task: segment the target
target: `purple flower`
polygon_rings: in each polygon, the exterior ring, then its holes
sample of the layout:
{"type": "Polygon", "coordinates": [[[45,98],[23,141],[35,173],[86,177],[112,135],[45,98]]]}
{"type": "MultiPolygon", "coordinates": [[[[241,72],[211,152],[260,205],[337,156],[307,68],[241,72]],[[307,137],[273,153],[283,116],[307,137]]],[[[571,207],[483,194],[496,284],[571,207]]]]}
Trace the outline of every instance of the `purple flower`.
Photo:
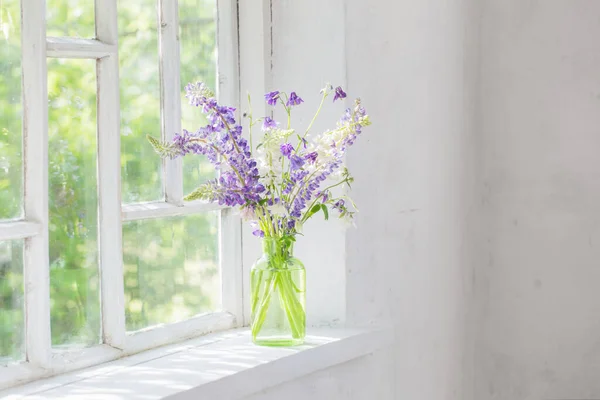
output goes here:
{"type": "Polygon", "coordinates": [[[252,232],[252,233],[254,236],[261,237],[261,238],[264,237],[264,232],[262,230],[258,229],[252,232]]]}
{"type": "Polygon", "coordinates": [[[296,155],[292,155],[290,159],[291,163],[291,170],[296,170],[302,168],[302,167],[304,164],[304,160],[300,157],[296,155]]]}
{"type": "Polygon", "coordinates": [[[293,150],[293,146],[289,143],[285,143],[280,146],[280,150],[283,155],[289,158],[293,150]]]}
{"type": "Polygon", "coordinates": [[[290,107],[292,106],[301,104],[303,101],[295,92],[291,92],[289,96],[289,98],[286,104],[286,106],[290,107]]]}
{"type": "Polygon", "coordinates": [[[329,198],[329,196],[328,192],[319,192],[317,196],[317,197],[321,197],[323,203],[327,202],[329,198]]]}
{"type": "Polygon", "coordinates": [[[262,130],[265,131],[269,129],[273,129],[277,127],[278,123],[271,118],[267,116],[268,117],[265,117],[263,121],[262,130]]]}
{"type": "Polygon", "coordinates": [[[273,91],[266,94],[265,95],[265,99],[268,104],[272,106],[275,106],[277,103],[278,98],[279,100],[279,91],[273,91]]]}
{"type": "Polygon", "coordinates": [[[343,199],[339,199],[339,200],[335,202],[332,206],[334,208],[341,212],[345,209],[345,202],[343,199]]]}
{"type": "Polygon", "coordinates": [[[195,83],[190,83],[185,87],[186,95],[188,99],[190,104],[197,107],[204,104],[207,100],[214,97],[214,93],[202,82],[195,83]]]}
{"type": "Polygon", "coordinates": [[[336,100],[346,98],[347,95],[346,94],[340,86],[338,86],[335,90],[335,94],[333,99],[334,103],[336,100]]]}
{"type": "Polygon", "coordinates": [[[305,155],[305,159],[311,164],[314,164],[316,161],[318,154],[317,152],[312,152],[305,155]]]}
{"type": "MultiPolygon", "coordinates": [[[[344,216],[352,214],[342,199],[333,199],[329,190],[322,191],[321,187],[331,174],[342,167],[345,153],[360,135],[362,128],[370,123],[364,109],[359,101],[343,115],[338,125],[342,135],[340,139],[331,140],[331,157],[322,159],[317,152],[307,151],[308,142],[300,136],[301,143],[297,147],[285,142],[279,146],[281,155],[290,160],[290,172],[283,177],[278,198],[274,196],[274,188],[261,183],[261,177],[257,160],[253,159],[248,140],[243,137],[242,128],[235,119],[235,109],[218,103],[213,93],[201,84],[191,84],[185,88],[191,104],[198,107],[207,117],[208,125],[190,131],[184,130],[170,143],[155,145],[155,149],[164,157],[178,157],[190,154],[198,154],[204,156],[217,167],[223,166],[219,177],[203,184],[188,198],[193,199],[199,198],[230,207],[239,207],[248,212],[262,205],[272,206],[280,203],[285,211],[285,216],[278,212],[268,216],[264,227],[283,233],[294,233],[301,218],[308,206],[314,203],[325,203],[344,216]],[[312,174],[306,170],[306,166],[319,162],[318,172],[312,174]]],[[[271,105],[275,105],[282,100],[281,93],[276,90],[265,95],[266,102],[271,105]]],[[[285,107],[291,107],[304,103],[293,91],[286,100],[285,107]]],[[[263,130],[278,128],[279,124],[269,116],[264,118],[262,125],[263,130]]],[[[328,92],[334,91],[334,101],[346,98],[346,93],[340,88],[327,87],[328,92]]],[[[258,224],[251,225],[251,230],[255,236],[264,237],[266,233],[258,224]]]]}

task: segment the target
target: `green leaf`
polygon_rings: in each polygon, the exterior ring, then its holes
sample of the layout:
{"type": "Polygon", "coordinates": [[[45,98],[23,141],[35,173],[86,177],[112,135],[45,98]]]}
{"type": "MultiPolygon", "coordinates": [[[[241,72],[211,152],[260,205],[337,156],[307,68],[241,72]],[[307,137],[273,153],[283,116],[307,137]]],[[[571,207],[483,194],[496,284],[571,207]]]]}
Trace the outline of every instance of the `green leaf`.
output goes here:
{"type": "Polygon", "coordinates": [[[185,201],[202,200],[209,200],[210,196],[210,188],[207,184],[203,184],[186,196],[184,198],[185,201]]]}
{"type": "Polygon", "coordinates": [[[319,204],[315,204],[306,214],[306,220],[310,218],[317,212],[321,210],[321,205],[319,204]]]}
{"type": "Polygon", "coordinates": [[[161,146],[161,142],[157,139],[151,136],[152,135],[146,135],[147,139],[155,150],[158,152],[158,150],[161,146]]]}
{"type": "Polygon", "coordinates": [[[172,158],[178,155],[178,151],[175,146],[171,143],[165,143],[161,142],[157,139],[147,134],[147,139],[154,149],[156,153],[160,155],[163,158],[172,158]]]}
{"type": "Polygon", "coordinates": [[[321,209],[322,209],[324,214],[325,220],[328,220],[329,217],[328,210],[327,206],[325,204],[321,204],[321,209]]]}

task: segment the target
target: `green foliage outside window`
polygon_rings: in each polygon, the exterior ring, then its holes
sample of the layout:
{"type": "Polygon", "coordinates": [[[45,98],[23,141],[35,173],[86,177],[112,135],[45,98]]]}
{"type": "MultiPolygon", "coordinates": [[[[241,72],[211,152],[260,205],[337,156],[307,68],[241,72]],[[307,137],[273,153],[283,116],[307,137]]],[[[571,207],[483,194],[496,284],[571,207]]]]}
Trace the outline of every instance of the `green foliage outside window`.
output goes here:
{"type": "MultiPolygon", "coordinates": [[[[69,345],[91,345],[99,342],[101,325],[97,241],[96,150],[96,96],[94,60],[48,60],[49,129],[49,189],[52,345],[56,346],[69,345]]],[[[123,224],[124,274],[127,330],[135,330],[156,324],[177,321],[198,313],[212,311],[219,307],[217,212],[187,217],[128,222],[123,224]]],[[[160,161],[145,138],[146,134],[160,135],[157,16],[156,0],[118,0],[120,72],[122,198],[125,203],[163,200],[160,161]]],[[[0,220],[22,218],[22,173],[20,23],[19,0],[4,0],[0,5],[0,199],[0,220]]],[[[181,90],[187,82],[202,80],[214,88],[216,76],[215,0],[180,0],[181,90]]],[[[23,241],[0,242],[0,357],[22,358],[23,293],[22,249],[23,241]]],[[[94,31],[93,1],[89,0],[48,0],[48,36],[88,35],[94,31]]],[[[184,162],[185,192],[215,175],[208,163],[199,157],[184,162]]],[[[199,112],[184,102],[182,107],[183,127],[194,129],[206,123],[199,112]]]]}

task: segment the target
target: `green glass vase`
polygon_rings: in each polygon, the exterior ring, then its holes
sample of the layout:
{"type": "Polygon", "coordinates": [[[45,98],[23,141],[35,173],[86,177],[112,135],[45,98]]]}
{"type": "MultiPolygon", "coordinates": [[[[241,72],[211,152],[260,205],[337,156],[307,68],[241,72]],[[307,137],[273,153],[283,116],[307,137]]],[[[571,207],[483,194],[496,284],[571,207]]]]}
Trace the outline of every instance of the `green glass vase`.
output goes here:
{"type": "Polygon", "coordinates": [[[305,269],[301,261],[293,257],[293,242],[284,239],[264,237],[263,242],[263,254],[254,264],[251,271],[251,327],[252,339],[255,344],[269,346],[290,346],[299,345],[304,342],[306,321],[305,312],[305,269]]]}

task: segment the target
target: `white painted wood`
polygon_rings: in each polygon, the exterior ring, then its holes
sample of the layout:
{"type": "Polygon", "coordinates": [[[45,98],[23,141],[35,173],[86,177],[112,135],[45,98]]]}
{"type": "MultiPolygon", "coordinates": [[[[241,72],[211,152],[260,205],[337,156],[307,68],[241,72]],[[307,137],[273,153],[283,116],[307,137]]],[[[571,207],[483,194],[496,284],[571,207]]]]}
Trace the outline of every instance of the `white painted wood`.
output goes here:
{"type": "Polygon", "coordinates": [[[225,312],[218,312],[198,316],[176,323],[150,327],[140,331],[133,332],[128,335],[125,351],[128,354],[133,354],[141,351],[211,333],[230,329],[235,326],[235,318],[232,314],[225,312]]]}
{"type": "Polygon", "coordinates": [[[38,235],[25,239],[24,263],[25,297],[25,343],[27,359],[33,367],[48,367],[50,360],[50,312],[49,287],[48,213],[48,143],[47,120],[47,89],[45,0],[22,0],[22,66],[24,169],[25,219],[38,224],[42,227],[38,235]]]}
{"type": "MultiPolygon", "coordinates": [[[[103,342],[113,347],[123,349],[125,339],[125,310],[122,253],[121,196],[120,131],[119,68],[117,52],[113,52],[107,57],[97,60],[97,108],[99,212],[99,244],[103,342]]],[[[96,17],[96,35],[99,40],[117,49],[118,36],[116,0],[96,1],[95,13],[96,17]]]]}
{"type": "Polygon", "coordinates": [[[267,106],[262,95],[270,89],[272,79],[271,74],[272,47],[271,28],[271,0],[260,0],[256,2],[239,2],[239,41],[240,89],[242,97],[241,110],[248,111],[246,100],[248,92],[254,95],[253,108],[255,119],[269,114],[270,110],[267,106]]]}
{"type": "MultiPolygon", "coordinates": [[[[217,15],[217,46],[218,50],[217,65],[217,77],[218,84],[217,91],[218,99],[221,104],[240,104],[239,80],[240,76],[238,52],[238,12],[236,0],[227,0],[218,2],[217,15]]],[[[245,96],[243,100],[245,103],[245,96]]]]}
{"type": "MultiPolygon", "coordinates": [[[[178,0],[159,0],[159,28],[160,70],[162,138],[166,141],[172,140],[176,133],[181,132],[180,52],[178,10],[178,0]]],[[[164,179],[163,184],[166,202],[173,204],[183,205],[183,180],[182,159],[163,159],[164,179]]]]}
{"type": "MultiPolygon", "coordinates": [[[[0,366],[0,390],[6,389],[14,386],[26,384],[27,383],[42,376],[48,370],[34,366],[28,362],[22,362],[8,365],[6,366],[0,366]]],[[[0,397],[4,398],[1,393],[0,397]]]]}
{"type": "Polygon", "coordinates": [[[83,58],[96,59],[105,57],[117,53],[117,46],[104,43],[100,40],[59,37],[47,37],[46,42],[46,53],[48,57],[63,58],[83,58]]]}
{"type": "MultiPolygon", "coordinates": [[[[200,343],[212,342],[216,339],[204,338],[202,335],[234,328],[235,324],[235,317],[229,313],[223,312],[211,313],[213,314],[201,315],[181,322],[149,328],[145,330],[134,332],[127,336],[125,348],[119,349],[106,344],[80,349],[53,349],[51,361],[46,368],[39,368],[29,363],[21,363],[4,366],[0,366],[0,390],[41,379],[57,375],[51,382],[64,384],[65,376],[58,375],[115,360],[125,356],[145,352],[149,354],[164,353],[163,349],[151,350],[158,347],[183,341],[196,337],[195,342],[200,343]]],[[[46,387],[48,382],[41,382],[42,387],[46,387]]],[[[81,373],[77,373],[77,377],[81,378],[81,373]]],[[[4,398],[2,393],[0,391],[0,398],[4,398]]],[[[228,336],[224,331],[221,335],[228,336]]]]}
{"type": "Polygon", "coordinates": [[[243,301],[245,294],[243,290],[243,283],[241,229],[241,223],[239,215],[235,210],[229,208],[221,211],[219,230],[219,247],[221,267],[220,269],[221,279],[221,297],[223,309],[233,314],[236,318],[236,327],[244,326],[243,301]]]}
{"type": "Polygon", "coordinates": [[[68,347],[64,350],[53,348],[51,371],[52,375],[56,375],[72,371],[76,369],[80,369],[85,368],[114,360],[122,356],[124,352],[108,345],[104,344],[91,347],[76,349],[68,347]]]}
{"type": "Polygon", "coordinates": [[[178,216],[189,215],[219,210],[227,207],[214,203],[210,203],[202,201],[191,201],[179,206],[169,203],[161,202],[143,203],[123,205],[122,210],[122,217],[123,221],[130,221],[146,219],[160,218],[178,216]]]}
{"type": "MultiPolygon", "coordinates": [[[[248,112],[247,94],[251,93],[253,97],[252,105],[254,118],[260,118],[271,113],[271,109],[267,107],[262,95],[271,89],[272,71],[271,0],[259,0],[254,2],[244,1],[239,1],[239,63],[241,103],[240,108],[243,112],[248,112]]],[[[243,252],[243,286],[245,294],[249,292],[250,282],[250,270],[252,264],[260,254],[260,245],[248,227],[244,227],[242,236],[243,252]]],[[[244,295],[244,324],[249,325],[250,309],[249,296],[244,295]]],[[[254,142],[255,144],[259,129],[254,129],[254,142]]],[[[245,128],[246,135],[248,133],[246,123],[245,128]]]]}
{"type": "Polygon", "coordinates": [[[54,398],[65,398],[80,400],[105,396],[115,400],[202,399],[241,399],[252,394],[327,368],[335,366],[389,347],[393,342],[393,331],[389,329],[359,330],[333,329],[322,329],[309,332],[306,346],[279,348],[254,346],[250,341],[250,333],[246,330],[237,330],[196,339],[176,345],[140,354],[80,372],[2,392],[0,396],[12,396],[32,400],[54,398]]]}
{"type": "MultiPolygon", "coordinates": [[[[221,211],[219,235],[220,262],[221,266],[222,302],[224,309],[236,316],[236,326],[243,326],[244,319],[243,314],[243,300],[244,296],[242,284],[241,221],[238,213],[231,209],[221,211]]],[[[238,118],[242,118],[239,105],[240,101],[239,82],[238,27],[237,0],[226,0],[218,3],[217,16],[217,37],[218,57],[217,62],[218,84],[217,91],[219,102],[223,104],[234,104],[238,110],[238,118]]]]}
{"type": "Polygon", "coordinates": [[[42,225],[38,223],[25,221],[12,221],[10,222],[0,223],[0,241],[8,240],[21,239],[31,237],[40,234],[42,231],[42,225]]]}

